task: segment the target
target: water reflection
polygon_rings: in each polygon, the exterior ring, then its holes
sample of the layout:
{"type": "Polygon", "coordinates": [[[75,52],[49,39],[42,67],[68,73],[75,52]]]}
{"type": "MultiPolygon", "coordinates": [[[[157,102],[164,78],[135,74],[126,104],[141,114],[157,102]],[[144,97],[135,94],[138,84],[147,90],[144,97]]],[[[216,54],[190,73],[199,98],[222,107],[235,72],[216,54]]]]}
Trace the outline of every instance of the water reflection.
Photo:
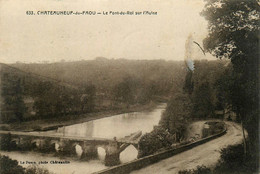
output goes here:
{"type": "Polygon", "coordinates": [[[70,136],[91,137],[106,138],[111,139],[114,137],[121,138],[132,133],[140,130],[144,133],[150,132],[153,128],[153,126],[159,123],[161,113],[165,107],[165,103],[156,109],[150,112],[136,112],[116,115],[114,116],[82,123],[69,126],[62,127],[57,130],[57,133],[62,134],[66,136],[70,136]]]}

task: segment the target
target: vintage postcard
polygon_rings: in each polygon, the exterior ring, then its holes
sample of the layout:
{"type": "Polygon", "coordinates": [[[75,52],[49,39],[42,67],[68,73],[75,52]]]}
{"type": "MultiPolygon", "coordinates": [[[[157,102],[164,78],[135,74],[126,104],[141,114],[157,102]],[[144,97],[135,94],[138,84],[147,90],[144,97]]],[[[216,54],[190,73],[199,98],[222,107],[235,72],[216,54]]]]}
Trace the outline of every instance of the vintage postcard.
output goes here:
{"type": "Polygon", "coordinates": [[[0,174],[7,174],[136,174],[207,174],[258,173],[259,169],[259,44],[259,28],[260,6],[259,0],[81,0],[0,0],[0,174]]]}

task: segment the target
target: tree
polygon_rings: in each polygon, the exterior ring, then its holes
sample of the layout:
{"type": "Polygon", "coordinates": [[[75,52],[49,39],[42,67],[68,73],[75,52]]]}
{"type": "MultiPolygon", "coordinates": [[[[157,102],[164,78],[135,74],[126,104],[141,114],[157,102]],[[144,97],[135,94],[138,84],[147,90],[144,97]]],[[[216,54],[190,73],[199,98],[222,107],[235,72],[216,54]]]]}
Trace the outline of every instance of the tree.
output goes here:
{"type": "Polygon", "coordinates": [[[134,85],[135,83],[133,79],[129,77],[125,78],[124,77],[123,81],[116,85],[114,89],[114,96],[115,100],[129,104],[131,104],[134,100],[133,89],[134,91],[134,85]]]}
{"type": "Polygon", "coordinates": [[[185,81],[183,89],[186,93],[191,94],[192,94],[194,86],[192,79],[192,71],[188,69],[185,77],[185,81]]]}
{"type": "Polygon", "coordinates": [[[55,91],[59,92],[57,91],[59,90],[55,90],[55,86],[50,82],[41,82],[35,86],[35,94],[36,98],[35,100],[34,107],[38,116],[42,117],[50,117],[54,115],[55,113],[55,108],[58,98],[59,100],[59,96],[55,91]]]}
{"type": "Polygon", "coordinates": [[[214,85],[216,89],[216,99],[217,97],[216,108],[218,110],[222,110],[226,109],[227,105],[231,103],[231,95],[232,91],[230,91],[231,87],[229,87],[233,84],[232,73],[232,67],[228,67],[230,68],[226,69],[216,81],[214,85]]]}
{"type": "MultiPolygon", "coordinates": [[[[2,79],[3,84],[1,86],[1,94],[3,98],[2,100],[3,102],[2,103],[1,110],[5,112],[6,111],[11,111],[13,114],[15,118],[15,120],[22,121],[23,121],[23,117],[25,112],[26,112],[26,108],[23,99],[24,94],[23,85],[21,78],[19,78],[7,75],[6,76],[4,75],[2,79]]],[[[6,120],[1,120],[4,121],[14,121],[11,115],[8,116],[10,117],[6,120]]]]}
{"type": "Polygon", "coordinates": [[[13,96],[14,112],[16,117],[20,122],[23,121],[23,116],[26,110],[26,109],[23,99],[23,91],[22,86],[21,79],[18,79],[17,83],[15,85],[15,95],[13,96]]]}
{"type": "Polygon", "coordinates": [[[178,94],[174,94],[174,95],[168,103],[167,107],[161,118],[160,122],[160,126],[161,126],[166,129],[172,134],[175,134],[176,136],[176,140],[179,141],[182,137],[184,133],[185,129],[186,126],[190,118],[192,105],[189,97],[188,94],[182,93],[176,93],[178,94]]]}
{"type": "Polygon", "coordinates": [[[194,106],[193,107],[193,117],[198,118],[204,118],[204,119],[208,118],[212,116],[214,111],[214,106],[212,102],[212,93],[211,91],[209,82],[205,82],[196,87],[196,88],[193,93],[192,100],[194,106]]]}
{"type": "Polygon", "coordinates": [[[93,111],[93,110],[95,106],[95,101],[96,91],[96,87],[93,85],[88,85],[84,87],[83,93],[80,99],[81,99],[81,110],[82,112],[86,111],[89,112],[93,111]]]}
{"type": "MultiPolygon", "coordinates": [[[[255,161],[257,161],[258,143],[258,100],[259,96],[258,91],[258,66],[259,50],[258,52],[259,44],[259,24],[260,8],[258,0],[206,0],[206,4],[202,14],[209,23],[209,33],[207,37],[204,41],[204,47],[206,51],[210,52],[219,58],[228,57],[231,61],[233,66],[233,70],[232,74],[233,82],[230,86],[232,92],[231,103],[234,110],[240,119],[242,126],[244,126],[248,132],[251,150],[251,154],[255,156],[255,161]]],[[[258,164],[255,165],[256,169],[258,164]]]]}

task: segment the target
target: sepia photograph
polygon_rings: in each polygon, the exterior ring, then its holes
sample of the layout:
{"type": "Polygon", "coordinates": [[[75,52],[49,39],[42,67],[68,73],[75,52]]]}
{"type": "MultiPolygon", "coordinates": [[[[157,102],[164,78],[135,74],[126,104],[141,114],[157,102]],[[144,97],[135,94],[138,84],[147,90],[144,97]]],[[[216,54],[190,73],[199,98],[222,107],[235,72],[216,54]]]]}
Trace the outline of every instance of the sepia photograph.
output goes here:
{"type": "Polygon", "coordinates": [[[259,146],[259,74],[260,0],[254,0],[0,0],[0,174],[256,174],[260,173],[259,146]]]}

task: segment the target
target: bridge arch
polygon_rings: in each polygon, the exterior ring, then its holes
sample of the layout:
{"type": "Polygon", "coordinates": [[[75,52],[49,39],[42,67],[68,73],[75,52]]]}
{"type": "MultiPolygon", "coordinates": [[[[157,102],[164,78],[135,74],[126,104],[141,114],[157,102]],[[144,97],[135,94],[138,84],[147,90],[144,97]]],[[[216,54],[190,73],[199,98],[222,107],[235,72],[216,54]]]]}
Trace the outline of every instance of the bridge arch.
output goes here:
{"type": "Polygon", "coordinates": [[[50,141],[48,145],[48,151],[51,152],[57,152],[56,149],[56,141],[50,141]]]}
{"type": "Polygon", "coordinates": [[[105,159],[106,153],[106,148],[102,146],[98,146],[97,148],[98,158],[102,161],[106,160],[105,159]]]}
{"type": "Polygon", "coordinates": [[[54,145],[55,151],[58,152],[59,152],[60,148],[60,146],[58,142],[55,142],[54,145]]]}
{"type": "Polygon", "coordinates": [[[19,139],[12,139],[10,142],[10,144],[15,144],[17,147],[19,144],[19,139]]]}
{"type": "Polygon", "coordinates": [[[91,143],[85,142],[84,142],[81,147],[82,147],[83,152],[81,158],[83,159],[87,159],[85,160],[96,158],[98,156],[97,147],[96,145],[91,143]]]}
{"type": "Polygon", "coordinates": [[[31,145],[32,149],[38,149],[40,145],[40,141],[39,143],[40,140],[39,139],[35,139],[31,141],[31,145]]]}
{"type": "Polygon", "coordinates": [[[83,149],[81,145],[79,143],[75,143],[75,145],[74,143],[72,148],[74,152],[73,152],[77,157],[81,158],[83,153],[83,149]]]}
{"type": "Polygon", "coordinates": [[[134,145],[131,144],[125,148],[120,154],[119,157],[120,161],[124,163],[127,162],[131,161],[135,159],[137,159],[138,151],[134,145]]]}

